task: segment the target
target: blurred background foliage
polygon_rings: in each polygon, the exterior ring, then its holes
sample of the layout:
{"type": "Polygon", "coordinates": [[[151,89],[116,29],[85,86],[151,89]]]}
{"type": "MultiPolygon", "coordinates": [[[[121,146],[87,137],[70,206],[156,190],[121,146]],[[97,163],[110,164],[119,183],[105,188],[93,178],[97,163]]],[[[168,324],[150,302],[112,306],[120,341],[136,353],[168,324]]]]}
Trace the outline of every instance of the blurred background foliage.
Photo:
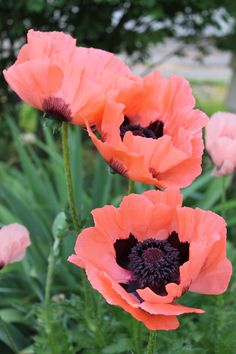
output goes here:
{"type": "MultiPolygon", "coordinates": [[[[41,113],[22,103],[10,92],[1,75],[0,94],[0,126],[1,130],[0,149],[0,223],[20,222],[30,230],[32,243],[23,262],[11,265],[0,272],[0,354],[10,354],[17,352],[23,354],[112,354],[127,353],[143,354],[147,339],[147,330],[120,309],[108,306],[96,292],[89,296],[88,286],[80,270],[67,262],[67,257],[72,253],[76,236],[71,229],[71,222],[69,218],[60,140],[60,134],[53,135],[51,129],[43,124],[41,113]],[[61,241],[50,303],[46,306],[43,302],[48,260],[55,234],[61,227],[65,236],[61,241]],[[58,353],[51,353],[50,342],[56,343],[58,353]],[[51,319],[48,325],[48,311],[51,319]],[[6,327],[10,335],[6,335],[6,327]],[[15,344],[11,344],[10,336],[15,344]]],[[[152,45],[173,36],[184,43],[194,43],[204,55],[210,43],[220,48],[235,52],[236,34],[236,5],[235,1],[201,0],[124,1],[108,0],[79,1],[71,0],[0,0],[0,60],[1,70],[13,63],[18,50],[25,41],[26,32],[30,28],[41,30],[63,30],[78,38],[79,45],[92,46],[118,53],[127,53],[133,61],[145,61],[152,45]],[[225,22],[228,26],[227,34],[219,30],[225,22]],[[208,31],[209,25],[215,31],[208,31]]],[[[236,349],[234,328],[236,324],[235,281],[234,276],[229,290],[225,295],[213,297],[187,293],[182,299],[183,303],[206,310],[206,315],[187,315],[181,317],[181,326],[178,331],[158,333],[158,351],[169,354],[178,353],[234,354],[236,349]]],[[[77,206],[86,226],[91,224],[90,210],[108,203],[118,205],[123,195],[127,193],[127,179],[112,173],[88,140],[86,132],[76,127],[70,127],[70,145],[77,206]]],[[[203,158],[203,174],[189,187],[183,190],[185,205],[207,209],[222,213],[221,191],[222,179],[211,176],[212,164],[207,155],[203,158]]],[[[191,81],[198,107],[210,115],[217,111],[227,109],[224,99],[226,83],[191,81]],[[221,100],[213,94],[204,95],[203,85],[221,92],[221,100]]],[[[225,210],[229,236],[228,251],[232,262],[236,265],[236,213],[235,176],[226,177],[227,199],[225,210]]],[[[136,192],[140,193],[150,187],[135,183],[136,192]]]]}

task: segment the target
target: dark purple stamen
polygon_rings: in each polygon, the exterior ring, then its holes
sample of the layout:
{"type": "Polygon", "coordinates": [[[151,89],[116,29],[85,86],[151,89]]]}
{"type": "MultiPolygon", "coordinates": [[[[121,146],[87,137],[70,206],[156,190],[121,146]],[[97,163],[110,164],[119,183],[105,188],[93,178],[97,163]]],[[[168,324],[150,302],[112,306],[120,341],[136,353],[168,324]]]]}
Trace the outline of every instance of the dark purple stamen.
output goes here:
{"type": "Polygon", "coordinates": [[[4,268],[5,264],[3,261],[0,261],[0,270],[4,268]]]}
{"type": "Polygon", "coordinates": [[[64,121],[70,122],[72,118],[72,115],[71,110],[69,104],[65,103],[65,102],[62,98],[54,97],[48,97],[48,98],[44,100],[42,107],[43,111],[50,117],[61,122],[64,121]]]}
{"type": "Polygon", "coordinates": [[[117,264],[126,269],[129,269],[129,265],[130,261],[129,260],[129,256],[133,247],[139,242],[137,240],[131,233],[128,239],[124,239],[116,240],[115,244],[114,242],[114,246],[116,253],[116,258],[117,264]]]}
{"type": "Polygon", "coordinates": [[[124,120],[124,121],[120,127],[120,134],[122,141],[124,137],[124,136],[127,131],[131,131],[133,135],[138,136],[155,139],[157,139],[164,135],[163,134],[164,125],[162,121],[158,120],[152,123],[147,127],[142,127],[141,125],[137,124],[130,124],[129,120],[126,116],[124,120]]]}
{"type": "Polygon", "coordinates": [[[148,239],[148,240],[141,242],[131,250],[129,257],[130,261],[130,269],[133,275],[134,279],[137,279],[139,288],[143,288],[148,287],[161,296],[166,294],[165,285],[171,282],[178,283],[179,281],[179,251],[170,245],[167,240],[162,240],[148,239]]]}
{"type": "Polygon", "coordinates": [[[131,280],[126,284],[121,284],[126,291],[134,294],[138,299],[137,289],[148,287],[160,296],[166,295],[166,291],[165,286],[169,283],[174,283],[179,284],[180,280],[179,267],[189,259],[189,243],[183,243],[179,241],[178,235],[176,232],[172,232],[166,240],[159,240],[150,238],[140,243],[131,233],[128,239],[118,240],[115,242],[114,246],[116,253],[116,260],[119,265],[131,272],[131,280]]]}

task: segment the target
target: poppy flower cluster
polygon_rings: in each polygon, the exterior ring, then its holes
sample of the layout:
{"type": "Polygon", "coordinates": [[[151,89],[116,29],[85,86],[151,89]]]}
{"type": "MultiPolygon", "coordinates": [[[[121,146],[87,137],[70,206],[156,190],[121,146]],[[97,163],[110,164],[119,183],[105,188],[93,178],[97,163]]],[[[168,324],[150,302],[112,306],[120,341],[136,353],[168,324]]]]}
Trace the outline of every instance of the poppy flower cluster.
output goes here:
{"type": "Polygon", "coordinates": [[[58,32],[41,32],[29,30],[27,44],[23,46],[14,65],[4,71],[4,75],[10,86],[23,100],[58,120],[85,127],[92,141],[107,163],[117,172],[133,180],[159,187],[166,190],[162,192],[153,190],[140,195],[132,194],[123,198],[119,208],[107,206],[92,211],[95,226],[84,229],[78,237],[75,247],[75,254],[69,257],[69,261],[84,269],[92,286],[102,294],[108,303],[121,307],[152,330],[177,328],[179,324],[177,316],[189,312],[203,313],[201,309],[192,308],[179,304],[178,299],[187,291],[194,291],[205,294],[220,294],[226,290],[232,273],[231,264],[226,256],[226,229],[224,220],[213,212],[182,207],[182,197],[177,188],[189,186],[201,172],[201,163],[203,151],[202,129],[208,122],[206,115],[198,109],[194,109],[195,102],[188,82],[179,76],[173,75],[168,79],[162,77],[158,70],[142,78],[132,74],[129,68],[118,58],[111,53],[97,49],[77,47],[75,41],[71,36],[58,32]]]}
{"type": "Polygon", "coordinates": [[[69,35],[58,32],[42,32],[30,30],[27,37],[28,42],[22,48],[14,65],[3,72],[6,79],[10,86],[24,101],[41,110],[58,120],[82,126],[87,125],[88,134],[103,157],[114,170],[131,179],[164,188],[171,186],[178,187],[187,187],[201,172],[201,162],[203,150],[202,129],[207,124],[207,118],[203,112],[194,109],[195,102],[188,81],[174,75],[167,79],[163,78],[158,71],[148,75],[143,78],[133,75],[128,67],[121,60],[111,53],[97,49],[77,47],[73,38],[69,35]],[[99,133],[101,140],[93,133],[94,127],[99,133]]]}
{"type": "Polygon", "coordinates": [[[200,309],[186,307],[176,302],[187,290],[207,294],[220,294],[226,290],[232,273],[232,268],[225,251],[226,241],[226,229],[224,220],[219,216],[209,211],[182,207],[182,197],[177,189],[169,189],[164,192],[156,191],[148,191],[140,195],[131,194],[123,198],[119,208],[108,206],[91,211],[96,225],[82,231],[77,240],[75,248],[75,255],[70,256],[69,261],[85,269],[89,280],[94,288],[100,292],[110,304],[121,306],[125,310],[130,313],[138,320],[143,322],[149,329],[158,330],[176,329],[179,324],[177,316],[181,314],[194,312],[203,313],[200,309]]]}

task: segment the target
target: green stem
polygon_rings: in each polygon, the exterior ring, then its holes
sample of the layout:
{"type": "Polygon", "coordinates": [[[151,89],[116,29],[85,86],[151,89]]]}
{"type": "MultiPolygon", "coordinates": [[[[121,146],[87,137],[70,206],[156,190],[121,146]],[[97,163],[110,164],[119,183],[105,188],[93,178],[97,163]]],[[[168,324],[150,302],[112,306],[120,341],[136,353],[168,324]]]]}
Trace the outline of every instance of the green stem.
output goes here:
{"type": "Polygon", "coordinates": [[[225,180],[225,176],[223,176],[225,175],[221,176],[221,197],[222,207],[221,214],[224,219],[225,217],[225,211],[226,195],[226,189],[225,180]]]}
{"type": "Polygon", "coordinates": [[[0,322],[3,332],[4,332],[10,346],[13,351],[13,352],[17,354],[18,352],[14,341],[8,329],[7,325],[4,320],[0,317],[0,322]]]}
{"type": "Polygon", "coordinates": [[[128,184],[128,193],[126,194],[130,194],[135,192],[135,182],[133,180],[129,179],[128,184]]]}
{"type": "Polygon", "coordinates": [[[156,338],[157,332],[155,331],[150,331],[148,345],[147,347],[146,354],[155,354],[156,342],[156,338]]]}
{"type": "Polygon", "coordinates": [[[140,339],[140,322],[133,318],[132,319],[132,330],[134,346],[135,350],[135,354],[141,354],[140,339]]]}
{"type": "Polygon", "coordinates": [[[56,256],[57,256],[59,251],[60,239],[56,238],[54,241],[52,250],[49,257],[48,264],[47,276],[46,280],[45,293],[45,300],[44,298],[45,304],[48,304],[50,300],[51,289],[53,277],[55,262],[56,256]]]}
{"type": "Polygon", "coordinates": [[[64,163],[66,182],[68,195],[69,207],[74,229],[78,232],[80,228],[80,222],[76,211],[76,207],[73,189],[72,177],[70,159],[69,153],[68,134],[68,124],[65,122],[63,122],[62,127],[62,143],[63,153],[64,163]]]}
{"type": "Polygon", "coordinates": [[[51,354],[53,354],[57,352],[55,348],[57,347],[57,344],[54,336],[54,332],[52,327],[53,317],[52,313],[52,309],[50,305],[51,291],[52,284],[55,265],[56,257],[57,257],[59,252],[60,240],[59,238],[55,238],[51,252],[49,256],[48,262],[48,266],[46,282],[45,291],[45,297],[44,299],[46,315],[45,318],[45,324],[46,332],[48,336],[48,340],[49,346],[51,350],[51,354]]]}

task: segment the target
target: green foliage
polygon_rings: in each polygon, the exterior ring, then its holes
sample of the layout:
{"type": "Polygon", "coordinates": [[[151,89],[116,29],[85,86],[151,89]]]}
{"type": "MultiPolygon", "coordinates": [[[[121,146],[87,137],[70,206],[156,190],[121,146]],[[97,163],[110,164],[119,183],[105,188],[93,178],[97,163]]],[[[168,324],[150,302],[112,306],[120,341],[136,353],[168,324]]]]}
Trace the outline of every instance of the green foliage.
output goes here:
{"type": "Polygon", "coordinates": [[[32,132],[32,133],[36,132],[37,127],[38,123],[39,113],[37,110],[33,110],[30,106],[25,103],[21,103],[17,106],[19,106],[19,126],[24,130],[28,132],[32,132]]]}
{"type": "Polygon", "coordinates": [[[63,307],[59,300],[54,301],[47,306],[43,307],[39,307],[35,312],[35,316],[37,317],[37,323],[36,327],[37,331],[37,334],[34,338],[34,345],[30,348],[32,348],[32,353],[37,354],[53,354],[54,352],[58,354],[74,354],[75,352],[73,349],[67,330],[66,325],[67,317],[63,307]]]}

